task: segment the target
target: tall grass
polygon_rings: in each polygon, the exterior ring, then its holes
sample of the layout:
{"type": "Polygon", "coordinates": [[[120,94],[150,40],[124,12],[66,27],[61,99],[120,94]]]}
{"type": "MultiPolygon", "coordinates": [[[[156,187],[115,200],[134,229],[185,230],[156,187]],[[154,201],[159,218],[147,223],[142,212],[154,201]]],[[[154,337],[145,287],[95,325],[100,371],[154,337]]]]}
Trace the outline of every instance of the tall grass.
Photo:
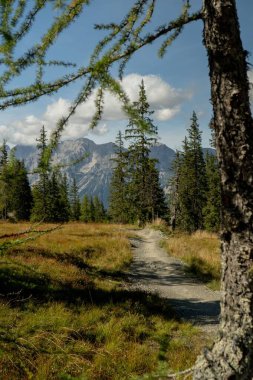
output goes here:
{"type": "MultiPolygon", "coordinates": [[[[166,373],[170,370],[181,370],[191,366],[206,341],[202,334],[189,324],[175,320],[173,313],[159,298],[137,291],[128,291],[122,281],[124,268],[131,262],[132,256],[126,232],[116,225],[108,225],[71,223],[64,225],[62,229],[57,230],[34,241],[12,249],[0,260],[0,380],[110,380],[141,379],[146,373],[150,379],[159,373],[166,373]]],[[[16,225],[0,223],[0,236],[23,231],[28,227],[24,224],[16,225]]]]}
{"type": "Polygon", "coordinates": [[[209,286],[214,290],[219,290],[221,270],[220,257],[220,247],[218,238],[216,234],[203,231],[197,231],[191,235],[180,233],[169,234],[167,239],[163,240],[162,244],[166,249],[170,255],[177,257],[185,262],[189,271],[195,274],[209,286]]]}

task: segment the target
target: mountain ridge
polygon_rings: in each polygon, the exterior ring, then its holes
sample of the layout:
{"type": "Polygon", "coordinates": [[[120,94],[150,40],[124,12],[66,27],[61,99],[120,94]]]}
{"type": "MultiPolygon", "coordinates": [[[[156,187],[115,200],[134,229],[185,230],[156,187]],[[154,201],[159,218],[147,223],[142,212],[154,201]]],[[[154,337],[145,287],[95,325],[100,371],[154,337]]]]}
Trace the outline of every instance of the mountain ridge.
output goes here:
{"type": "MultiPolygon", "coordinates": [[[[98,196],[103,202],[106,208],[108,204],[110,182],[113,171],[114,163],[112,159],[115,155],[115,149],[116,145],[112,142],[97,144],[91,140],[85,137],[72,140],[67,140],[60,142],[52,157],[52,163],[56,165],[59,164],[63,166],[61,170],[66,174],[69,181],[76,179],[79,190],[80,199],[86,194],[90,196],[98,196]],[[68,166],[71,162],[77,161],[88,152],[88,156],[83,160],[74,165],[68,166]]],[[[150,156],[158,160],[157,165],[159,172],[161,185],[166,192],[168,181],[172,173],[171,168],[172,163],[175,156],[175,151],[163,143],[159,143],[152,147],[150,156]]],[[[37,149],[35,145],[27,145],[19,144],[15,146],[17,158],[23,160],[28,171],[30,173],[37,167],[38,157],[37,149]]],[[[31,184],[35,183],[38,178],[37,174],[30,174],[29,179],[31,184]]]]}

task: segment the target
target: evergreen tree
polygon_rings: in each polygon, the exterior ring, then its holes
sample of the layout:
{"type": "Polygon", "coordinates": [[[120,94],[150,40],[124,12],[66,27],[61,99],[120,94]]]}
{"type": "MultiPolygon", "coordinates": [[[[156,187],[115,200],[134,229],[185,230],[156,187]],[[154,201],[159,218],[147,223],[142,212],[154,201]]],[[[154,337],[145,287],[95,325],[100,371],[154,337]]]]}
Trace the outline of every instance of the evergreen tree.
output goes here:
{"type": "Polygon", "coordinates": [[[47,139],[46,132],[44,126],[43,126],[40,132],[40,136],[37,140],[38,142],[37,147],[39,152],[38,161],[38,165],[37,172],[38,170],[39,179],[37,183],[33,187],[33,205],[31,217],[32,221],[51,221],[50,203],[51,202],[50,195],[50,169],[51,171],[50,162],[46,158],[47,139]]]}
{"type": "Polygon", "coordinates": [[[8,150],[6,140],[4,140],[2,146],[0,148],[0,168],[1,168],[7,165],[8,161],[8,150]]]}
{"type": "Polygon", "coordinates": [[[147,195],[147,210],[146,221],[153,221],[157,218],[161,218],[166,219],[168,211],[168,208],[166,204],[165,195],[163,190],[161,187],[159,177],[159,172],[156,167],[157,160],[153,159],[149,159],[149,163],[148,170],[146,175],[147,195]]]}
{"type": "Polygon", "coordinates": [[[116,139],[115,154],[115,158],[112,159],[115,163],[115,166],[111,180],[110,186],[109,207],[109,214],[112,220],[117,223],[127,223],[130,218],[129,213],[129,209],[127,195],[127,154],[125,150],[121,132],[119,131],[116,139]]]}
{"type": "Polygon", "coordinates": [[[91,207],[91,203],[89,197],[86,195],[85,194],[81,203],[81,213],[80,220],[86,223],[91,222],[93,218],[91,207]]]}
{"type": "Polygon", "coordinates": [[[157,129],[154,125],[152,120],[150,117],[154,111],[149,111],[149,104],[147,100],[144,83],[142,80],[139,90],[139,94],[138,101],[134,103],[134,107],[140,119],[143,123],[138,122],[135,118],[131,118],[125,132],[125,140],[130,141],[128,149],[128,181],[127,188],[128,202],[130,210],[129,214],[131,215],[134,221],[138,220],[140,225],[144,225],[149,218],[149,209],[147,189],[147,176],[150,166],[150,162],[149,155],[151,146],[155,144],[157,135],[157,129]]]}
{"type": "Polygon", "coordinates": [[[77,221],[80,219],[81,213],[81,206],[79,197],[78,193],[78,189],[76,181],[76,180],[74,177],[70,190],[69,194],[70,212],[70,219],[73,221],[77,221]]]}
{"type": "Polygon", "coordinates": [[[7,219],[8,215],[9,207],[9,202],[10,198],[9,197],[10,183],[8,169],[8,153],[6,141],[4,140],[2,145],[0,148],[0,210],[2,219],[7,219]]]}
{"type": "Polygon", "coordinates": [[[182,161],[182,153],[177,150],[176,155],[171,168],[173,172],[173,174],[169,181],[169,194],[168,198],[169,208],[169,213],[170,223],[173,231],[179,223],[178,218],[180,209],[179,196],[179,182],[181,177],[182,161]]]}
{"type": "Polygon", "coordinates": [[[67,176],[66,174],[62,175],[59,172],[58,174],[58,181],[60,189],[60,196],[61,210],[62,220],[64,221],[68,221],[70,216],[70,207],[68,189],[68,183],[67,176]]]}
{"type": "Polygon", "coordinates": [[[206,196],[207,182],[205,164],[201,143],[201,134],[197,120],[196,112],[193,112],[191,127],[188,130],[188,137],[184,141],[178,188],[178,197],[180,214],[179,223],[179,227],[189,232],[191,232],[203,228],[204,224],[203,211],[206,201],[206,196]]]}
{"type": "Polygon", "coordinates": [[[216,156],[207,153],[206,158],[207,187],[206,198],[207,198],[207,202],[204,208],[203,207],[204,223],[205,229],[212,232],[217,232],[220,230],[221,220],[221,191],[220,176],[218,168],[217,160],[216,156]]]}
{"type": "Polygon", "coordinates": [[[9,193],[9,211],[12,215],[15,220],[29,220],[30,218],[32,203],[32,194],[28,178],[26,169],[23,161],[16,159],[14,150],[10,157],[8,168],[9,174],[9,180],[10,184],[9,193]]]}
{"type": "Polygon", "coordinates": [[[103,204],[98,197],[99,196],[94,196],[93,200],[94,208],[94,221],[97,222],[104,222],[106,217],[106,214],[105,209],[103,204]]]}

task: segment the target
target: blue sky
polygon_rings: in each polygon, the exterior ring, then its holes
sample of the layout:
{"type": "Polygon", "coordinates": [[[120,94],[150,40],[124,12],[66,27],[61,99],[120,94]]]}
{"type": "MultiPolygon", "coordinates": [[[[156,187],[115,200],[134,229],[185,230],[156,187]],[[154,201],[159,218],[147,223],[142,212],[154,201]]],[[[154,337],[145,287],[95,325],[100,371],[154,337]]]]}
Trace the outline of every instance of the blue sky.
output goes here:
{"type": "MultiPolygon", "coordinates": [[[[159,41],[137,53],[128,64],[123,82],[124,87],[134,101],[140,80],[144,79],[151,108],[155,110],[154,117],[154,122],[158,127],[160,142],[165,143],[172,148],[179,148],[189,126],[191,114],[194,109],[199,117],[200,128],[203,132],[203,146],[209,146],[210,132],[208,126],[211,117],[210,90],[206,52],[202,44],[202,22],[199,21],[186,26],[183,32],[168,50],[166,56],[162,59],[157,58],[157,50],[163,40],[159,41]]],[[[49,57],[55,59],[62,59],[75,62],[79,65],[86,65],[95,44],[101,39],[103,32],[94,30],[92,25],[99,23],[117,22],[122,18],[133,2],[132,0],[92,0],[90,6],[86,7],[76,23],[70,26],[59,38],[56,44],[49,52],[49,57]]],[[[50,97],[46,97],[35,103],[2,112],[0,126],[1,135],[11,144],[24,143],[33,144],[43,123],[49,131],[53,129],[58,118],[65,113],[81,85],[77,83],[64,89],[50,97]]],[[[68,139],[82,137],[87,137],[98,143],[113,141],[119,129],[123,130],[128,121],[120,110],[120,106],[114,98],[108,94],[106,100],[104,118],[96,130],[89,132],[88,127],[93,108],[93,100],[89,101],[87,105],[81,107],[71,121],[64,134],[63,138],[68,139]]],[[[245,49],[253,53],[253,0],[238,0],[237,4],[243,42],[245,49]]],[[[158,0],[155,15],[149,30],[155,29],[158,25],[166,23],[178,15],[182,5],[182,0],[158,0]]],[[[35,27],[19,48],[21,53],[42,35],[50,21],[53,9],[48,7],[40,17],[35,27]]],[[[65,72],[59,68],[51,70],[47,75],[48,79],[65,72]]],[[[32,73],[31,69],[16,83],[21,84],[28,80],[32,73]]],[[[201,5],[201,0],[192,0],[194,10],[199,9],[201,5]]],[[[253,71],[249,74],[253,80],[253,71]]],[[[248,61],[253,62],[252,55],[248,61]]]]}

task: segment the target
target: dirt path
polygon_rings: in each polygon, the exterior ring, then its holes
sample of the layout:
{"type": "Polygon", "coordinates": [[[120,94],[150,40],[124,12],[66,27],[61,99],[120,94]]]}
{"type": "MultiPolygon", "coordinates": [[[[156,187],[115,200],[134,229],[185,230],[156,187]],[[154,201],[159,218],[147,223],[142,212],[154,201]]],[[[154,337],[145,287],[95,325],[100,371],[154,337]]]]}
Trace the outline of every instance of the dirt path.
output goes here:
{"type": "Polygon", "coordinates": [[[134,232],[140,237],[137,239],[131,239],[134,255],[134,259],[129,271],[129,278],[134,287],[147,291],[158,293],[159,296],[167,300],[180,317],[197,325],[201,326],[206,330],[217,330],[219,310],[219,292],[215,292],[210,290],[195,278],[185,273],[183,265],[181,261],[168,255],[159,245],[161,238],[160,232],[152,229],[142,229],[144,230],[134,232]]]}

